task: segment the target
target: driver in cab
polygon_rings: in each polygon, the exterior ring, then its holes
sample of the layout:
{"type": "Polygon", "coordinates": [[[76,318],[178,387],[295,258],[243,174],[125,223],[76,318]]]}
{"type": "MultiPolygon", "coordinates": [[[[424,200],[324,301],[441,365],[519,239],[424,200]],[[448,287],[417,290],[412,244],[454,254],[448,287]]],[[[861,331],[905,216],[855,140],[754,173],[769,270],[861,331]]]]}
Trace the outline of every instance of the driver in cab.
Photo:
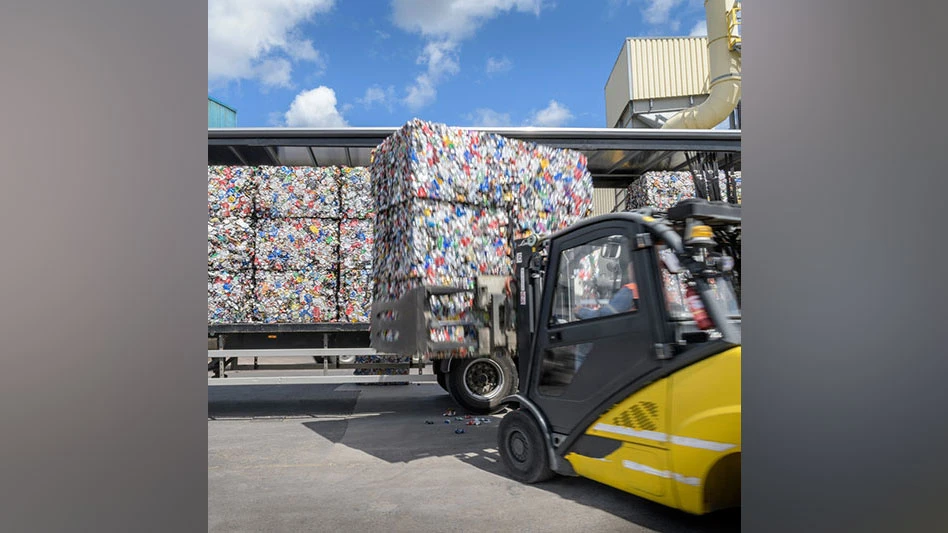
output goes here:
{"type": "Polygon", "coordinates": [[[583,320],[627,312],[631,311],[635,309],[639,298],[638,290],[634,280],[632,263],[630,262],[626,265],[625,272],[624,284],[614,293],[609,302],[597,308],[587,307],[578,307],[574,310],[574,314],[578,319],[583,320]]]}

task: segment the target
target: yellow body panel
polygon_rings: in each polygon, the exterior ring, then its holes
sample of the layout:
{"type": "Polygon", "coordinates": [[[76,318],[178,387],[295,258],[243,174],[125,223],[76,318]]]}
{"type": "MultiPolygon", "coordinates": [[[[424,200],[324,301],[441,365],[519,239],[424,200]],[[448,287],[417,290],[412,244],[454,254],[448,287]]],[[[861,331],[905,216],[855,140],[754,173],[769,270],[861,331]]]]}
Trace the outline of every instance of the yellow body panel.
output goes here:
{"type": "Polygon", "coordinates": [[[586,434],[621,441],[619,449],[603,458],[591,458],[572,453],[565,456],[578,474],[639,496],[695,514],[702,514],[739,500],[741,436],[741,348],[736,347],[691,365],[637,392],[614,406],[587,429],[586,434]]]}

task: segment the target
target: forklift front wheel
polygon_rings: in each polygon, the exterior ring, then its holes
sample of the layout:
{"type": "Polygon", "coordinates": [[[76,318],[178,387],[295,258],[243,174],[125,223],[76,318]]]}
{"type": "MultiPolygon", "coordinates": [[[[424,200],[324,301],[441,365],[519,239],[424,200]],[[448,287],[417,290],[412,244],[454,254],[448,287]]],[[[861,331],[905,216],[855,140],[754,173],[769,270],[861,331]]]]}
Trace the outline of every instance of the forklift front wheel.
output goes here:
{"type": "Polygon", "coordinates": [[[505,409],[500,400],[516,391],[518,383],[517,370],[511,358],[505,354],[499,353],[494,355],[455,360],[449,373],[446,377],[448,391],[461,407],[475,414],[490,414],[505,409]]]}
{"type": "Polygon", "coordinates": [[[503,462],[514,479],[521,482],[531,484],[547,480],[554,476],[550,467],[548,452],[539,426],[530,413],[517,409],[506,414],[500,424],[498,434],[498,448],[503,462]]]}

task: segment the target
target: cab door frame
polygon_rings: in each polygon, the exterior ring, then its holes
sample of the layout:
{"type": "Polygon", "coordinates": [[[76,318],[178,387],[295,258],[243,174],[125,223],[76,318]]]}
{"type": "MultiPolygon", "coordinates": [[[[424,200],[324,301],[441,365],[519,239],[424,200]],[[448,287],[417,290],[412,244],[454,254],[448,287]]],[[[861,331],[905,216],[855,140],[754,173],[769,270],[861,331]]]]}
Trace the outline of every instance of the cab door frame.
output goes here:
{"type": "Polygon", "coordinates": [[[542,410],[553,432],[562,435],[581,433],[587,428],[579,427],[592,411],[597,410],[609,398],[632,382],[638,382],[661,369],[661,361],[656,355],[656,345],[661,345],[665,336],[665,320],[660,291],[659,275],[655,268],[655,253],[644,227],[632,220],[618,220],[585,227],[558,236],[551,242],[542,299],[536,319],[536,334],[529,379],[528,398],[542,410]],[[639,303],[636,311],[564,324],[551,324],[550,320],[557,286],[562,252],[614,234],[626,237],[639,291],[639,303]],[[544,361],[554,350],[563,349],[586,343],[594,344],[586,360],[560,394],[554,395],[542,392],[541,381],[544,376],[544,361]]]}

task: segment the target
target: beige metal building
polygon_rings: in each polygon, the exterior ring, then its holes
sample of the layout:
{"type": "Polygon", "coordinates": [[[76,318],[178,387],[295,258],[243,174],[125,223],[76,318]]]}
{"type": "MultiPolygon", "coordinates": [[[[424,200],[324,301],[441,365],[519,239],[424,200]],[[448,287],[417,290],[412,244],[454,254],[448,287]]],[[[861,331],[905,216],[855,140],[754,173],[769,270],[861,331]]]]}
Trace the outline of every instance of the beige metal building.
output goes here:
{"type": "MultiPolygon", "coordinates": [[[[607,127],[620,128],[659,128],[666,120],[679,111],[700,105],[708,98],[710,69],[708,50],[708,39],[704,37],[660,37],[656,38],[627,38],[622,46],[604,89],[605,93],[607,127]]],[[[739,128],[739,106],[731,116],[730,123],[732,129],[739,128]]]]}

